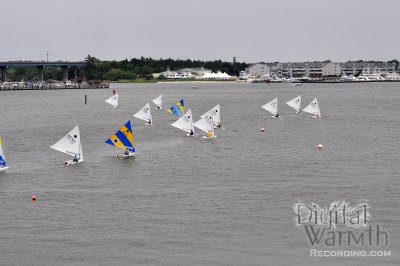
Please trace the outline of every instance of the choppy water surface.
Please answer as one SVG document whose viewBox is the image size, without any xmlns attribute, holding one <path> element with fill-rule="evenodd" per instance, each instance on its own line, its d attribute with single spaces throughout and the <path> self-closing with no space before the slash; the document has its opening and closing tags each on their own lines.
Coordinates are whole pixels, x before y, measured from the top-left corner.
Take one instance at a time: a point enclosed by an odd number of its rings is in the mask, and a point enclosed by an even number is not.
<svg viewBox="0 0 400 266">
<path fill-rule="evenodd" d="M 289 84 L 221 84 L 200 84 L 198 89 L 192 89 L 190 84 L 139 84 L 113 85 L 120 92 L 120 109 L 113 109 L 103 101 L 111 95 L 111 89 L 95 90 L 15 91 L 0 92 L 0 131 L 10 169 L 0 175 L 0 263 L 4 265 L 261 265 L 399 265 L 400 236 L 399 221 L 399 177 L 400 83 L 332 84 L 293 86 Z M 324 206 L 339 198 L 354 202 L 364 198 L 369 201 L 374 222 L 382 225 L 390 235 L 390 246 L 384 249 L 393 251 L 391 258 L 309 258 L 309 243 L 303 231 L 294 227 L 292 206 L 299 200 L 311 200 Z M 219 138 L 209 141 L 200 138 L 187 138 L 184 133 L 169 125 L 176 119 L 164 110 L 153 112 L 154 126 L 150 127 L 130 116 L 162 92 L 165 108 L 183 97 L 196 118 L 216 104 L 221 103 L 223 129 L 216 132 Z M 69 157 L 48 148 L 73 128 L 77 123 L 80 127 L 85 163 L 71 168 L 61 165 Z M 121 161 L 112 157 L 119 151 L 103 142 L 128 120 L 132 119 L 137 151 L 136 160 Z M 301 92 L 304 105 L 318 96 L 323 119 L 314 119 L 305 113 L 297 114 L 283 102 L 296 97 Z M 278 96 L 281 118 L 273 119 L 260 106 Z M 315 147 L 321 142 L 326 149 L 320 152 Z M 88 104 L 84 105 L 84 94 L 88 94 Z M 39 199 L 35 202 L 30 202 L 33 194 Z"/>
</svg>

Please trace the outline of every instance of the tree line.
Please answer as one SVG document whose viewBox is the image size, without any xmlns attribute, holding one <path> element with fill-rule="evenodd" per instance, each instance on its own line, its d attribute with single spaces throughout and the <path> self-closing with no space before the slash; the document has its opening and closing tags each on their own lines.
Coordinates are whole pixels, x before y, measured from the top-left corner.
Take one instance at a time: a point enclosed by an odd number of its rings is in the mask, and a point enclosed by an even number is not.
<svg viewBox="0 0 400 266">
<path fill-rule="evenodd" d="M 143 79 L 153 79 L 153 73 L 161 73 L 168 69 L 174 71 L 186 68 L 203 68 L 208 69 L 214 72 L 221 71 L 233 76 L 238 76 L 240 72 L 251 64 L 243 62 L 237 62 L 235 57 L 229 62 L 220 60 L 208 61 L 185 59 L 156 59 L 149 57 L 145 57 L 126 59 L 119 61 L 114 60 L 110 61 L 102 60 L 90 55 L 85 58 L 86 66 L 82 68 L 74 68 L 69 70 L 69 79 L 73 80 L 76 74 L 79 80 L 85 78 L 88 80 L 107 80 L 111 81 Z M 20 81 L 37 80 L 38 73 L 36 68 L 22 68 L 8 69 L 7 74 L 7 80 Z M 55 68 L 46 68 L 44 75 L 44 80 L 62 80 L 62 70 Z M 394 59 L 387 62 L 390 63 L 395 63 L 397 68 L 399 67 L 399 61 Z M 366 61 L 358 60 L 357 62 L 362 62 L 377 63 L 382 61 Z M 161 79 L 167 77 L 160 76 Z"/>
<path fill-rule="evenodd" d="M 236 62 L 236 58 L 234 57 L 232 62 L 228 62 L 220 60 L 208 61 L 185 59 L 186 60 L 178 59 L 156 59 L 148 57 L 133 58 L 129 60 L 127 59 L 120 61 L 102 61 L 92 56 L 88 55 L 85 59 L 86 63 L 85 72 L 86 79 L 98 79 L 115 81 L 116 80 L 133 80 L 138 78 L 153 79 L 153 73 L 159 73 L 164 72 L 168 69 L 174 71 L 186 68 L 202 68 L 209 69 L 214 72 L 220 71 L 228 73 L 229 75 L 238 76 L 240 71 L 245 69 L 250 64 L 242 62 Z"/>
<path fill-rule="evenodd" d="M 114 60 L 110 61 L 104 60 L 100 60 L 93 56 L 89 55 L 85 58 L 86 66 L 82 68 L 70 68 L 69 75 L 69 79 L 72 80 L 77 76 L 79 80 L 85 79 L 88 80 L 108 80 L 110 81 L 144 79 L 153 79 L 153 73 L 158 73 L 163 72 L 169 69 L 173 71 L 179 70 L 185 68 L 202 68 L 209 69 L 215 72 L 219 71 L 228 73 L 229 75 L 238 76 L 240 71 L 245 69 L 250 64 L 242 62 L 236 62 L 235 56 L 232 62 L 228 62 L 220 60 L 208 61 L 185 59 L 156 59 L 149 57 L 145 57 L 126 59 L 119 61 Z M 7 80 L 20 81 L 38 80 L 38 70 L 35 68 L 17 67 L 19 68 L 11 68 L 7 70 Z M 44 80 L 62 80 L 62 72 L 59 68 L 47 67 L 44 72 Z M 167 77 L 161 76 L 161 79 Z"/>
</svg>

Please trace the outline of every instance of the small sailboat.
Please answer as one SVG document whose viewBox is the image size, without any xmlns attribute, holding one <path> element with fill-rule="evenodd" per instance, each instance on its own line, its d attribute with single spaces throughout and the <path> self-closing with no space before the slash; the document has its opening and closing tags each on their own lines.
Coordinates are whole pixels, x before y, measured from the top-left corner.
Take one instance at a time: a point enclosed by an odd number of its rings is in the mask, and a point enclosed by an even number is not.
<svg viewBox="0 0 400 266">
<path fill-rule="evenodd" d="M 118 97 L 118 93 L 116 93 L 116 94 L 112 96 L 106 100 L 104 101 L 107 103 L 111 105 L 115 108 L 118 108 L 119 106 Z"/>
<path fill-rule="evenodd" d="M 310 104 L 306 106 L 303 110 L 304 112 L 309 113 L 314 115 L 313 118 L 321 118 L 321 115 L 318 103 L 317 98 L 314 98 Z"/>
<path fill-rule="evenodd" d="M 195 134 L 195 132 L 193 122 L 191 109 L 189 109 L 186 113 L 175 122 L 172 124 L 171 125 L 186 132 L 188 132 L 187 136 L 194 136 Z"/>
<path fill-rule="evenodd" d="M 162 109 L 162 93 L 160 96 L 152 100 L 153 102 L 157 107 L 157 109 Z"/>
<path fill-rule="evenodd" d="M 168 112 L 180 117 L 181 116 L 184 114 L 184 100 L 182 99 L 179 101 L 174 105 L 167 110 L 167 112 Z"/>
<path fill-rule="evenodd" d="M 65 164 L 68 165 L 75 164 L 83 162 L 83 157 L 81 141 L 79 127 L 75 126 L 69 133 L 62 138 L 56 143 L 49 148 L 51 148 L 69 155 L 73 156 L 75 157 L 71 160 L 66 161 Z"/>
<path fill-rule="evenodd" d="M 139 119 L 143 120 L 147 122 L 146 125 L 152 125 L 152 118 L 150 108 L 150 104 L 148 103 L 135 114 L 133 116 Z"/>
<path fill-rule="evenodd" d="M 2 146 L 2 140 L 0 136 L 0 172 L 1 172 L 9 168 L 9 167 L 6 162 L 3 149 Z"/>
<path fill-rule="evenodd" d="M 295 111 L 296 109 L 296 113 L 300 113 L 301 111 L 301 95 L 300 95 L 295 98 L 285 103 L 294 109 Z"/>
<path fill-rule="evenodd" d="M 208 112 L 202 115 L 201 119 L 194 123 L 193 125 L 203 131 L 207 133 L 207 135 L 202 137 L 205 138 L 209 139 L 213 138 L 216 138 L 217 136 L 215 135 L 213 121 L 211 110 L 208 111 Z"/>
<path fill-rule="evenodd" d="M 192 86 L 193 89 L 197 89 L 198 88 L 198 84 L 196 83 L 195 82 Z"/>
<path fill-rule="evenodd" d="M 130 121 L 128 121 L 125 125 L 120 128 L 117 132 L 104 142 L 110 145 L 114 146 L 125 151 L 125 153 L 124 154 L 120 154 L 115 157 L 120 158 L 125 158 L 134 157 L 135 155 L 134 140 Z"/>
<path fill-rule="evenodd" d="M 206 113 L 201 116 L 202 118 L 208 115 L 209 116 L 211 114 L 214 127 L 215 128 L 221 128 L 221 124 L 220 109 L 220 105 L 218 104 Z"/>
<path fill-rule="evenodd" d="M 278 100 L 279 99 L 275 98 L 273 100 L 262 106 L 261 107 L 271 113 L 272 113 L 274 118 L 278 118 L 279 117 L 278 110 Z"/>
</svg>

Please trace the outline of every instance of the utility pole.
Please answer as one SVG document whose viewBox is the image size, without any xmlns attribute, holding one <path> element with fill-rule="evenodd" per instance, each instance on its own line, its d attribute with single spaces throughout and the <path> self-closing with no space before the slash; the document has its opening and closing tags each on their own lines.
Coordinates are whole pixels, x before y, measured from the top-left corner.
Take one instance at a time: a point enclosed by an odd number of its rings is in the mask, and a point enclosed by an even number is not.
<svg viewBox="0 0 400 266">
<path fill-rule="evenodd" d="M 49 54 L 47 50 L 46 54 L 47 58 L 47 62 L 49 62 Z"/>
</svg>

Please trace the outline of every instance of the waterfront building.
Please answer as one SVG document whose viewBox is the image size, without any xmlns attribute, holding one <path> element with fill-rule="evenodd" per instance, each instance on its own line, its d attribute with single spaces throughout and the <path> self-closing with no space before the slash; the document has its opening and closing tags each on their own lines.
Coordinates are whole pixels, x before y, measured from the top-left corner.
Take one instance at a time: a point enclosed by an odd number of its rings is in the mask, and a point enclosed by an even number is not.
<svg viewBox="0 0 400 266">
<path fill-rule="evenodd" d="M 246 68 L 245 71 L 246 72 L 248 76 L 255 78 L 260 78 L 263 76 L 271 76 L 270 69 L 270 67 L 265 63 L 255 63 L 257 64 L 253 64 Z"/>
<path fill-rule="evenodd" d="M 329 62 L 331 63 L 328 63 L 323 66 L 322 67 L 322 76 L 325 77 L 337 77 L 341 75 L 342 73 L 342 69 L 339 63 L 335 63 Z"/>
<path fill-rule="evenodd" d="M 397 65 L 383 62 L 370 63 L 366 62 L 351 62 L 343 63 L 324 61 L 326 62 L 300 62 L 278 63 L 279 62 L 271 63 L 259 63 L 250 65 L 245 71 L 248 76 L 255 78 L 305 78 L 320 79 L 326 77 L 339 77 L 343 74 L 349 76 L 368 75 L 380 73 L 396 73 L 396 66 Z"/>
</svg>

